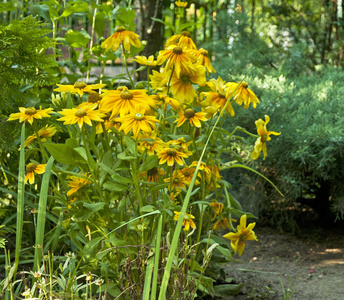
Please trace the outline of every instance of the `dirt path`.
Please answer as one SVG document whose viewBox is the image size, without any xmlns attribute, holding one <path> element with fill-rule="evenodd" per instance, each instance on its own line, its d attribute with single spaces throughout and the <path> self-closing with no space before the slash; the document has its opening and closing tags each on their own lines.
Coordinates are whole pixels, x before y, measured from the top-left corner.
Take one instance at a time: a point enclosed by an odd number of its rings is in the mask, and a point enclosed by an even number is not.
<svg viewBox="0 0 344 300">
<path fill-rule="evenodd" d="M 344 300 L 344 232 L 339 230 L 323 231 L 313 236 L 318 241 L 311 240 L 310 235 L 305 238 L 298 238 L 286 233 L 281 233 L 268 228 L 257 228 L 255 231 L 259 241 L 257 242 L 251 241 L 247 242 L 245 250 L 243 254 L 240 258 L 240 263 L 234 263 L 230 264 L 230 268 L 226 269 L 228 276 L 233 278 L 236 283 L 245 283 L 244 287 L 238 296 L 229 296 L 228 299 L 242 300 L 245 299 L 259 299 L 328 300 Z M 285 294 L 294 292 L 291 298 L 283 298 L 282 280 Z M 291 288 L 294 281 L 295 285 Z"/>
</svg>

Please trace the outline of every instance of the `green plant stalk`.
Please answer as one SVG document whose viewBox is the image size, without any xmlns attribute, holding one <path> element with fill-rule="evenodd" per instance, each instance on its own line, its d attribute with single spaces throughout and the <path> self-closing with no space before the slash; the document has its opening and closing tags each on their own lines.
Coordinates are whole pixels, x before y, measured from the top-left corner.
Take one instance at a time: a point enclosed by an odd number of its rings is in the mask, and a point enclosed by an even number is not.
<svg viewBox="0 0 344 300">
<path fill-rule="evenodd" d="M 24 146 L 25 142 L 25 123 L 23 123 L 21 131 L 21 145 L 20 152 L 19 167 L 18 182 L 17 205 L 17 211 L 16 234 L 16 239 L 15 260 L 14 265 L 13 282 L 15 279 L 18 267 L 20 256 L 22 237 L 23 224 L 24 208 L 24 203 L 25 185 L 24 181 L 25 177 L 25 150 Z"/>
<path fill-rule="evenodd" d="M 254 173 L 260 176 L 272 185 L 277 191 L 280 195 L 284 197 L 283 193 L 277 188 L 278 187 L 266 177 L 257 171 L 247 166 L 238 164 L 236 164 L 234 165 L 223 168 L 222 167 L 222 171 L 224 169 L 239 168 L 243 168 L 249 170 Z"/>
<path fill-rule="evenodd" d="M 144 205 L 141 195 L 141 192 L 138 181 L 137 166 L 137 157 L 138 141 L 136 138 L 135 143 L 135 151 L 134 155 L 136 159 L 131 161 L 131 167 L 133 175 L 133 180 L 135 188 L 135 189 L 139 203 L 140 208 L 142 208 Z"/>
<path fill-rule="evenodd" d="M 195 256 L 193 256 L 191 266 L 191 271 L 193 271 L 193 263 L 195 259 L 195 257 L 198 257 L 199 252 L 199 248 L 200 244 L 199 244 L 202 228 L 203 219 L 204 211 L 204 205 L 202 202 L 201 206 L 201 210 L 198 232 L 196 244 L 197 245 L 195 251 Z M 203 176 L 202 185 L 202 201 L 205 201 L 205 174 L 203 171 L 202 178 Z"/>
<path fill-rule="evenodd" d="M 123 44 L 121 44 L 121 48 L 123 56 L 123 59 L 126 71 L 128 75 L 130 81 L 132 85 L 132 89 L 134 89 L 135 86 L 130 74 L 129 69 L 128 71 L 127 59 L 125 55 L 125 52 Z"/>
<path fill-rule="evenodd" d="M 150 82 L 149 78 L 150 68 L 151 67 L 147 66 L 147 94 L 151 93 L 150 92 Z"/>
<path fill-rule="evenodd" d="M 152 287 L 151 296 L 150 300 L 154 300 L 156 299 L 156 295 L 158 283 L 158 276 L 159 266 L 160 252 L 161 236 L 162 232 L 163 216 L 161 215 L 160 214 L 159 219 L 157 232 L 156 241 L 155 254 L 154 261 L 154 265 L 153 276 Z"/>
<path fill-rule="evenodd" d="M 170 77 L 168 82 L 167 89 L 168 87 L 167 92 L 167 96 L 169 96 L 170 87 L 172 78 L 174 71 L 175 66 L 173 65 Z"/>
</svg>

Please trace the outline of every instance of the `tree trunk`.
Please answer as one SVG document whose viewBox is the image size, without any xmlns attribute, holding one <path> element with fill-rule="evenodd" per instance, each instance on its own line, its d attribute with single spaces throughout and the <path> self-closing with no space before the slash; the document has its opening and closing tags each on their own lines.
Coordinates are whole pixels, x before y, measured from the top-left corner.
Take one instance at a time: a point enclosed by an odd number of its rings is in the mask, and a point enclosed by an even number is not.
<svg viewBox="0 0 344 300">
<path fill-rule="evenodd" d="M 162 50 L 164 42 L 163 31 L 163 24 L 155 21 L 151 19 L 152 17 L 162 19 L 163 4 L 163 0 L 136 0 L 135 4 L 137 20 L 137 32 L 140 36 L 141 40 L 147 41 L 146 46 L 140 54 L 147 57 L 151 55 L 155 55 L 159 50 Z M 136 80 L 141 81 L 147 80 L 147 73 L 144 69 L 144 71 L 137 73 L 137 77 Z"/>
</svg>

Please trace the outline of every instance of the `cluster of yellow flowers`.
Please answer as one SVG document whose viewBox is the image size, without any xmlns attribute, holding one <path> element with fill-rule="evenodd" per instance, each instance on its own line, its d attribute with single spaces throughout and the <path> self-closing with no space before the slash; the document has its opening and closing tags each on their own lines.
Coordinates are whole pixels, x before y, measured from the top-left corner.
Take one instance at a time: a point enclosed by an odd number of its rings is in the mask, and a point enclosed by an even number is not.
<svg viewBox="0 0 344 300">
<path fill-rule="evenodd" d="M 173 128 L 173 134 L 178 135 L 178 128 L 184 126 L 193 140 L 197 140 L 197 129 L 201 128 L 203 123 L 211 119 L 226 106 L 226 112 L 232 116 L 235 115 L 233 103 L 247 109 L 251 104 L 255 108 L 259 101 L 246 82 L 237 83 L 225 81 L 221 78 L 206 80 L 206 74 L 215 73 L 205 49 L 198 49 L 186 30 L 166 40 L 166 49 L 160 51 L 156 59 L 152 57 L 136 56 L 135 61 L 147 67 L 161 66 L 159 71 L 153 70 L 148 84 L 156 94 L 150 95 L 144 90 L 120 86 L 115 90 L 104 90 L 105 84 L 88 85 L 80 80 L 73 85 L 58 85 L 55 91 L 76 94 L 82 99 L 84 92 L 88 94 L 87 101 L 80 103 L 77 107 L 58 111 L 61 116 L 57 121 L 64 121 L 65 125 L 78 124 L 79 130 L 85 130 L 84 123 L 93 127 L 93 122 L 97 122 L 97 135 L 113 127 L 127 134 L 131 132 L 138 145 L 138 150 L 149 155 L 157 155 L 161 166 L 167 164 L 171 175 L 165 179 L 166 169 L 155 167 L 146 172 L 139 174 L 139 178 L 149 182 L 164 182 L 169 183 L 168 189 L 172 200 L 191 183 L 198 161 L 188 164 L 185 162 L 195 154 L 188 149 L 192 142 L 187 142 L 183 137 L 166 141 L 159 138 L 158 134 L 163 132 L 166 125 Z M 141 43 L 138 35 L 119 26 L 115 33 L 103 42 L 101 47 L 108 51 L 116 51 L 122 46 L 121 51 L 130 51 L 131 46 L 140 47 Z M 256 122 L 258 138 L 250 158 L 257 159 L 263 150 L 264 157 L 267 155 L 266 142 L 270 140 L 270 135 L 280 134 L 266 129 L 270 117 L 266 116 L 264 122 L 261 118 Z M 209 192 L 216 190 L 219 186 L 217 182 L 221 180 L 217 163 L 209 161 L 207 163 L 201 162 L 199 178 L 203 179 Z M 246 218 L 243 216 L 238 227 L 238 233 L 230 233 L 224 237 L 231 238 L 233 249 L 241 254 L 244 247 L 244 240 L 255 239 L 251 224 L 246 228 Z M 34 120 L 49 117 L 53 110 L 52 108 L 36 110 L 32 107 L 27 108 L 21 107 L 19 113 L 11 114 L 8 120 L 28 121 L 31 125 Z M 89 174 L 80 174 L 84 177 L 71 177 L 67 184 L 71 188 L 66 195 L 70 196 L 91 183 Z M 219 216 L 212 229 L 230 227 L 230 220 L 222 215 L 223 203 L 212 203 L 209 205 L 215 209 L 214 220 Z M 50 137 L 56 133 L 56 128 L 46 126 L 27 139 L 25 146 L 38 138 Z M 34 173 L 42 174 L 45 166 L 31 163 L 27 167 L 27 175 L 25 180 L 34 183 Z M 185 231 L 195 227 L 193 215 L 185 214 L 183 224 Z M 167 112 L 172 112 L 173 122 L 169 123 L 163 118 Z M 197 92 L 195 85 L 205 88 L 206 92 Z M 178 220 L 180 212 L 175 212 L 175 220 Z M 183 7 L 186 2 L 180 2 L 176 5 Z M 194 150 L 198 151 L 195 143 Z M 160 109 L 160 115 L 156 114 Z"/>
</svg>

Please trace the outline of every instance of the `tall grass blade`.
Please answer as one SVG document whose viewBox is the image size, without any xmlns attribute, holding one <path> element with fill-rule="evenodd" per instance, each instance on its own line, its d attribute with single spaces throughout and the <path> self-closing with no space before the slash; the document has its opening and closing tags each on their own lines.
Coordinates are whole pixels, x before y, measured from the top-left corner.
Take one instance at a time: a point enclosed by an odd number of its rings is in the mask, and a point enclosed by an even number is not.
<svg viewBox="0 0 344 300">
<path fill-rule="evenodd" d="M 47 163 L 43 177 L 41 186 L 39 202 L 38 211 L 37 223 L 36 234 L 35 251 L 34 260 L 34 272 L 39 270 L 40 266 L 44 236 L 45 223 L 46 217 L 47 197 L 49 186 L 51 170 L 54 160 L 51 156 Z"/>
<path fill-rule="evenodd" d="M 149 300 L 150 298 L 150 289 L 152 278 L 153 269 L 153 265 L 154 261 L 153 262 L 153 257 L 152 257 L 148 259 L 146 271 L 143 291 L 142 300 Z"/>
<path fill-rule="evenodd" d="M 21 131 L 21 146 L 20 150 L 19 169 L 18 176 L 17 211 L 16 234 L 16 243 L 15 256 L 14 269 L 13 276 L 15 281 L 16 274 L 18 267 L 20 256 L 22 237 L 23 224 L 24 204 L 24 200 L 25 186 L 24 182 L 25 176 L 25 146 L 24 148 L 25 140 L 25 123 L 23 123 Z"/>
<path fill-rule="evenodd" d="M 157 234 L 156 245 L 155 250 L 154 265 L 153 278 L 151 296 L 151 300 L 155 300 L 156 298 L 156 294 L 158 283 L 158 273 L 159 267 L 160 251 L 161 237 L 162 231 L 163 217 L 164 216 L 160 215 L 159 220 Z"/>
</svg>

